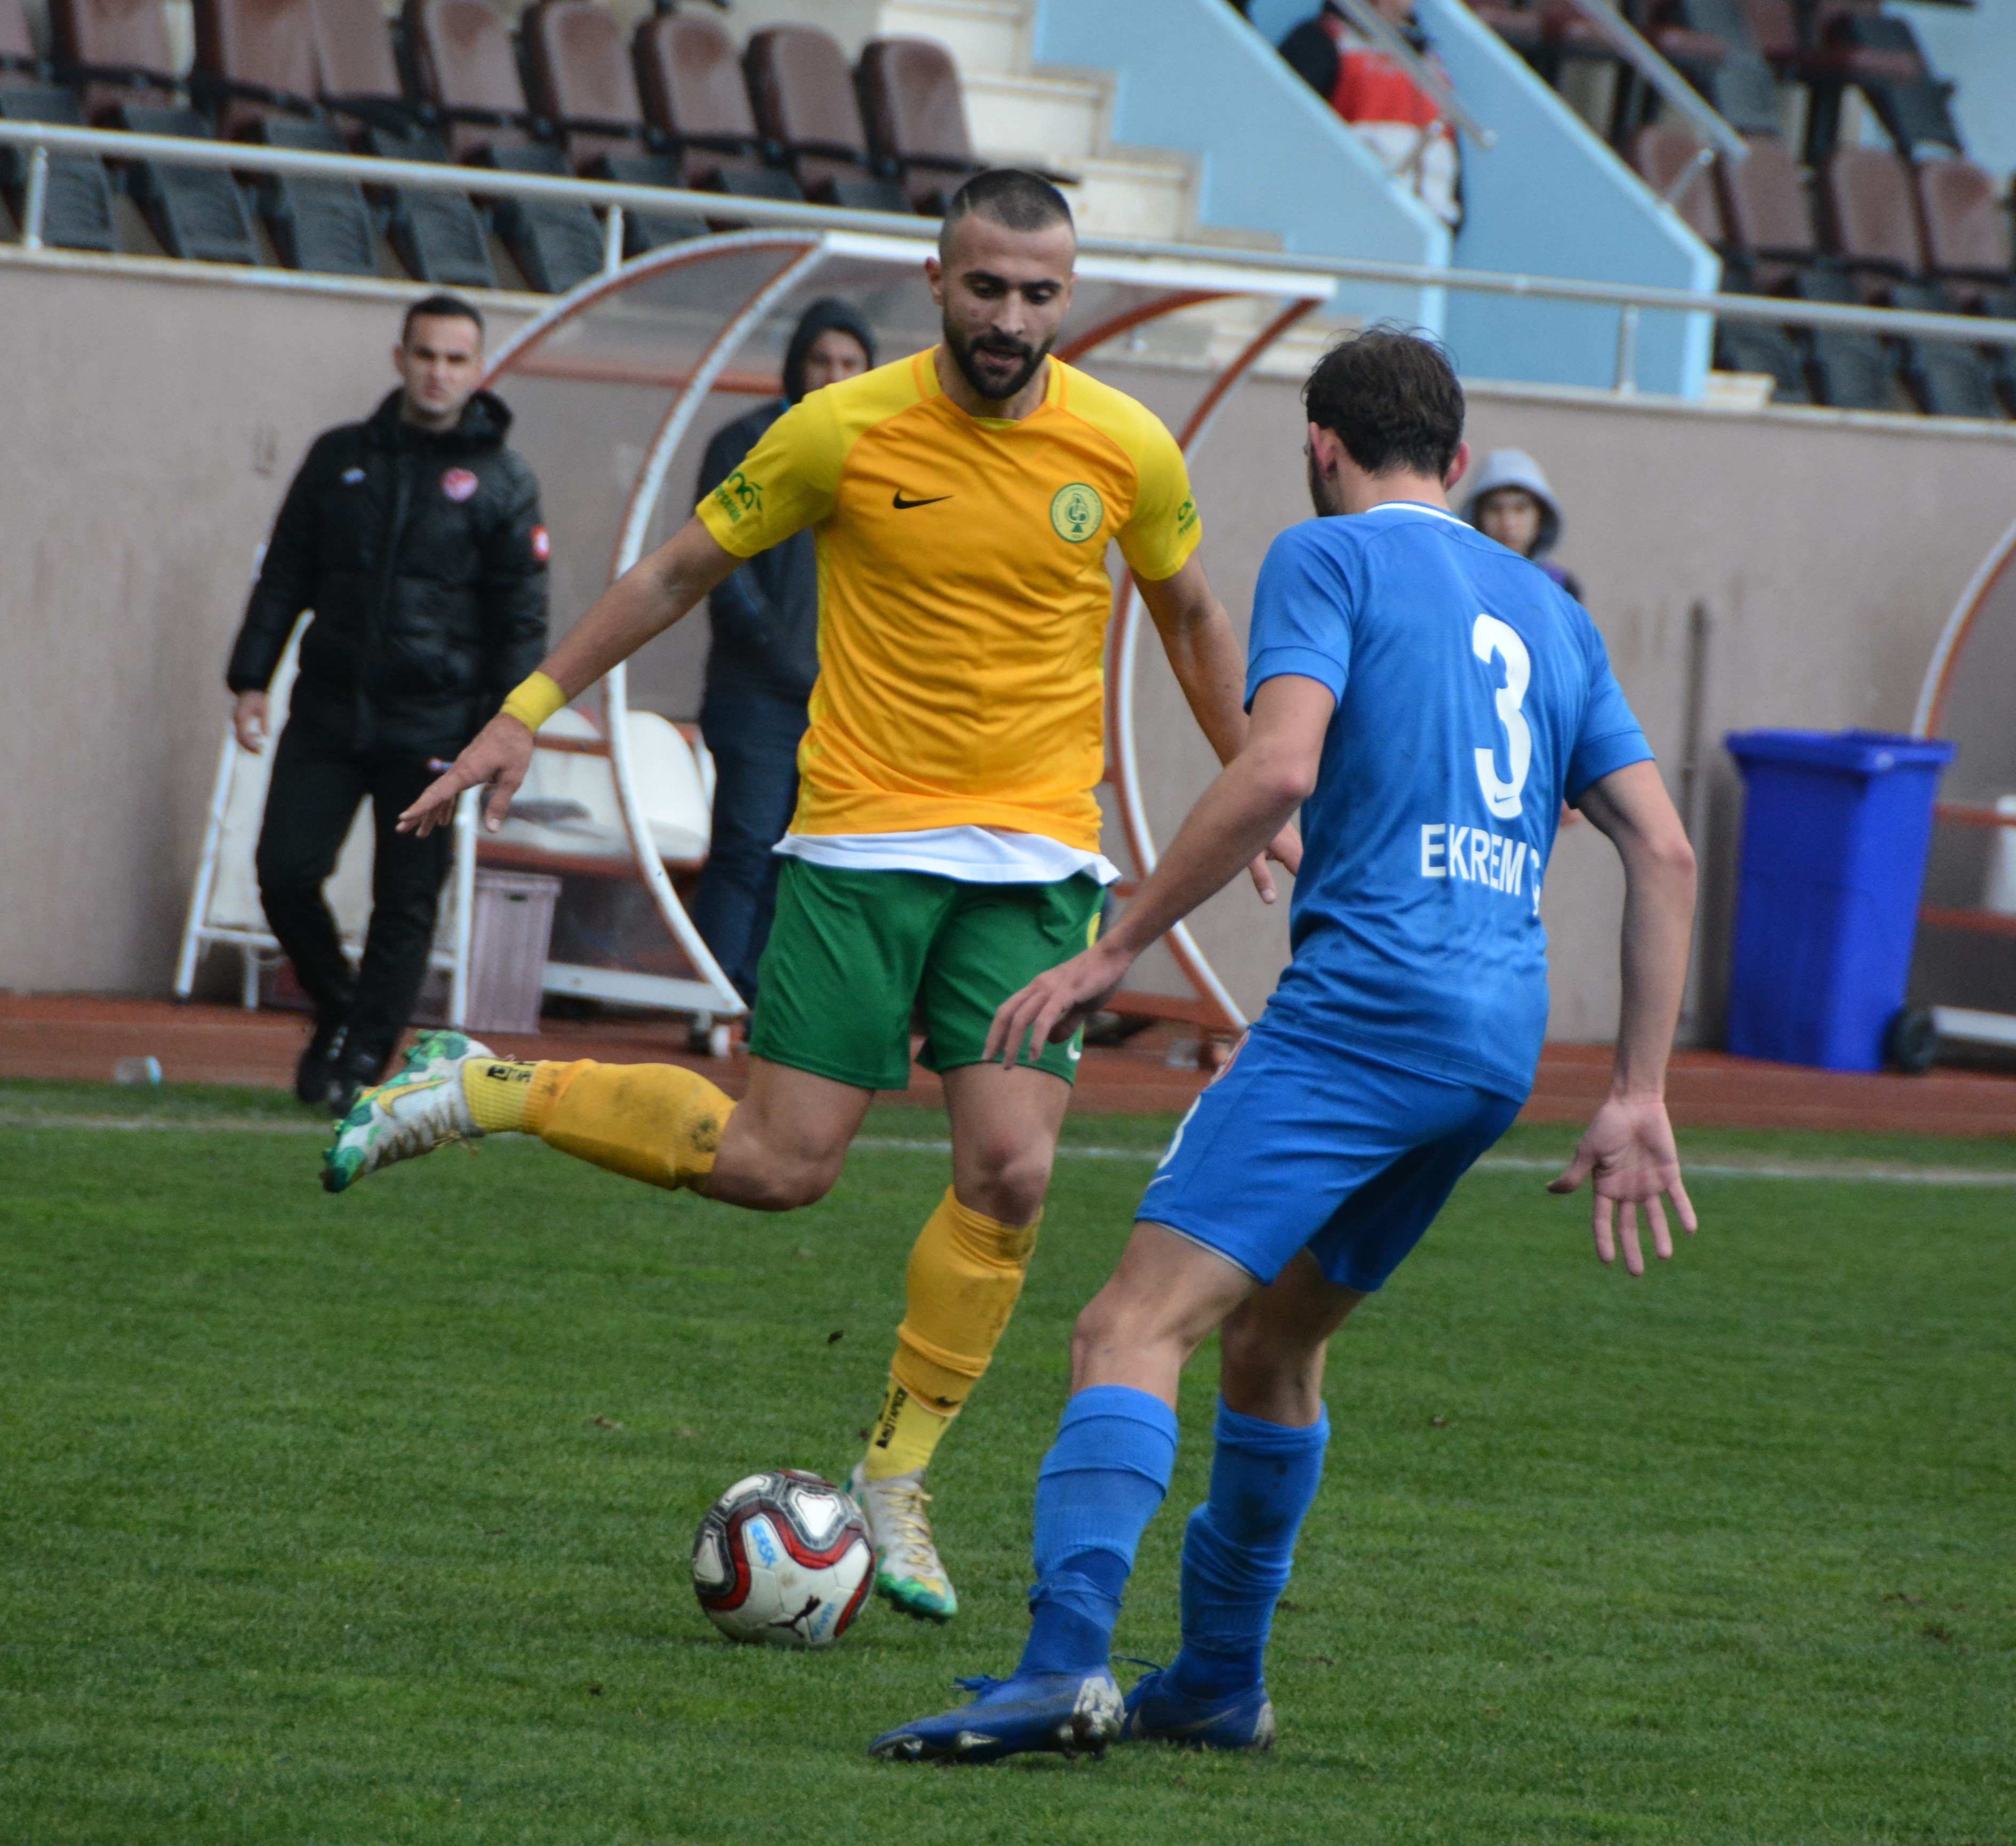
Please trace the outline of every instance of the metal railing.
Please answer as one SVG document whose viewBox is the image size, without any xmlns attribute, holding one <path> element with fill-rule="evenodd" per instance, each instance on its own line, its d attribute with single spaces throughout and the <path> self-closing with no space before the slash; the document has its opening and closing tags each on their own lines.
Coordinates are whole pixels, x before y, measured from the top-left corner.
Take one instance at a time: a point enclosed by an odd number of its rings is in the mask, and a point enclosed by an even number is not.
<svg viewBox="0 0 2016 1846">
<path fill-rule="evenodd" d="M 1669 204 L 1679 197 L 1697 171 L 1718 155 L 1733 165 L 1739 165 L 1748 157 L 1749 149 L 1738 132 L 1618 9 L 1605 0 L 1569 0 L 1578 13 L 1593 27 L 1612 52 L 1630 66 L 1655 91 L 1667 106 L 1683 119 L 1703 146 L 1695 160 L 1682 170 L 1662 196 Z"/>
<path fill-rule="evenodd" d="M 578 203 L 606 211 L 722 218 L 767 228 L 852 231 L 928 244 L 938 235 L 936 219 L 719 193 L 506 172 L 441 163 L 405 161 L 0 120 L 0 144 L 29 150 L 30 168 L 23 206 L 23 246 L 39 251 L 49 155 L 86 153 L 117 161 L 146 160 L 307 178 L 351 180 L 369 186 Z M 1646 313 L 1707 314 L 1713 318 L 2016 348 L 2016 321 L 1928 311 L 1875 308 L 1333 256 L 1089 236 L 1079 240 L 1082 251 L 1107 257 L 1196 264 L 1202 268 L 1319 277 L 1334 283 L 1357 282 L 1613 308 L 1619 310 L 1618 386 L 1631 389 L 1640 319 Z M 610 249 L 621 248 L 621 221 L 611 226 Z"/>
</svg>

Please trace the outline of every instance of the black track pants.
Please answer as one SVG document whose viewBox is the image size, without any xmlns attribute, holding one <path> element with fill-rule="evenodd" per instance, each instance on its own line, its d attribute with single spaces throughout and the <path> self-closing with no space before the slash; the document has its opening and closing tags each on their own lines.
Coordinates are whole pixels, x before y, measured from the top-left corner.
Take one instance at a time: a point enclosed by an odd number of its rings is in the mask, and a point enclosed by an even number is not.
<svg viewBox="0 0 2016 1846">
<path fill-rule="evenodd" d="M 320 1017 L 347 1020 L 346 1052 L 388 1057 L 409 1016 L 425 974 L 441 884 L 452 859 L 452 829 L 442 827 L 423 840 L 394 831 L 398 815 L 434 777 L 423 757 L 360 754 L 298 718 L 288 723 L 278 741 L 256 858 L 258 884 L 268 920 Z M 373 803 L 375 840 L 372 912 L 362 964 L 353 977 L 322 891 L 361 801 Z"/>
</svg>

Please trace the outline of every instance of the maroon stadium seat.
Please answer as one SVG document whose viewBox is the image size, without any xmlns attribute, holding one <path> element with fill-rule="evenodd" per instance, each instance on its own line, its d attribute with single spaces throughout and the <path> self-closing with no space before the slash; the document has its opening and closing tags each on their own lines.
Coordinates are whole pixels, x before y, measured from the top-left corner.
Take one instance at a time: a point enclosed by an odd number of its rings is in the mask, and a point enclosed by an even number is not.
<svg viewBox="0 0 2016 1846">
<path fill-rule="evenodd" d="M 318 96 L 325 106 L 355 122 L 400 134 L 413 127 L 412 109 L 405 95 L 393 49 L 389 26 L 378 0 L 310 0 L 317 49 Z"/>
<path fill-rule="evenodd" d="M 561 131 L 572 164 L 582 171 L 602 156 L 635 154 L 642 147 L 645 128 L 641 100 L 619 20 L 596 0 L 535 0 L 520 17 L 520 38 L 535 108 Z"/>
<path fill-rule="evenodd" d="M 445 126 L 451 149 L 458 158 L 513 172 L 567 177 L 567 160 L 557 146 L 532 139 L 533 119 L 527 106 L 511 40 L 502 20 L 485 0 L 408 0 L 404 13 L 411 60 L 427 100 Z M 595 214 L 585 205 L 502 198 L 491 208 L 496 229 L 535 290 L 563 293 L 598 272 L 602 262 L 601 232 Z"/>
<path fill-rule="evenodd" d="M 40 83 L 42 75 L 41 62 L 36 52 L 22 0 L 0 0 L 0 88 L 20 88 Z"/>
<path fill-rule="evenodd" d="M 1925 266 L 1912 178 L 1906 163 L 1893 153 L 1873 147 L 1838 148 L 1823 161 L 1816 178 L 1831 251 L 1856 272 L 1863 295 L 1873 300 L 1885 293 L 1887 282 L 1920 275 Z"/>
<path fill-rule="evenodd" d="M 195 0 L 196 59 L 191 88 L 215 110 L 220 131 L 228 139 L 250 139 L 277 106 L 304 113 L 312 108 L 319 85 L 311 0 Z"/>
<path fill-rule="evenodd" d="M 1536 9 L 1523 0 L 1472 0 L 1471 11 L 1515 50 L 1525 56 L 1541 50 L 1545 38 L 1544 25 Z"/>
<path fill-rule="evenodd" d="M 1984 287 L 2012 284 L 2011 221 L 1989 174 L 1969 160 L 1953 158 L 1928 160 L 1916 167 L 1916 178 L 1929 266 L 1963 305 L 1979 306 Z"/>
<path fill-rule="evenodd" d="M 873 172 L 853 81 L 839 45 L 830 34 L 815 27 L 781 25 L 757 33 L 750 39 L 744 59 L 751 99 L 761 134 L 780 146 L 797 184 L 807 197 L 862 209 L 908 211 L 901 189 Z"/>
<path fill-rule="evenodd" d="M 81 101 L 87 119 L 94 123 L 106 122 L 116 110 L 127 105 L 161 108 L 173 107 L 179 87 L 165 9 L 160 0 L 50 0 L 50 17 L 59 74 L 82 84 Z"/>
<path fill-rule="evenodd" d="M 680 164 L 672 155 L 648 149 L 640 96 L 621 27 L 613 15 L 592 0 L 536 0 L 521 17 L 520 34 L 535 106 L 563 134 L 569 157 L 578 171 L 628 184 L 677 187 L 682 182 Z M 624 223 L 626 253 L 634 256 L 704 232 L 705 223 L 693 216 L 659 216 L 625 212 Z"/>
<path fill-rule="evenodd" d="M 1719 250 L 1730 241 L 1710 165 L 1700 161 L 1701 146 L 1688 130 L 1661 124 L 1640 129 L 1631 142 L 1630 164 L 1661 199 L 1690 167 L 1694 172 L 1678 196 L 1671 200 L 1681 218 L 1705 242 Z"/>
<path fill-rule="evenodd" d="M 1801 171 L 1783 143 L 1774 136 L 1745 137 L 1751 153 L 1744 162 L 1733 167 L 1719 162 L 1715 171 L 1721 189 L 1723 212 L 1730 243 L 1751 266 L 1750 285 L 1759 293 L 1777 293 L 1800 267 L 1810 264 L 1817 254 L 1811 217 Z"/>
<path fill-rule="evenodd" d="M 856 71 L 857 92 L 871 151 L 880 163 L 896 171 L 912 209 L 933 215 L 942 214 L 949 196 L 966 177 L 980 169 L 972 154 L 957 66 L 950 52 L 934 41 L 905 38 L 872 39 L 863 48 Z"/>
<path fill-rule="evenodd" d="M 643 21 L 632 39 L 633 63 L 646 120 L 668 141 L 685 185 L 700 189 L 795 198 L 798 189 L 789 175 L 766 164 L 738 51 L 721 23 L 706 14 L 664 13 Z"/>
<path fill-rule="evenodd" d="M 509 34 L 502 18 L 486 0 L 407 0 L 403 15 L 410 57 L 423 95 L 445 124 L 448 142 L 455 157 L 463 159 L 525 144 L 530 118 Z"/>
</svg>

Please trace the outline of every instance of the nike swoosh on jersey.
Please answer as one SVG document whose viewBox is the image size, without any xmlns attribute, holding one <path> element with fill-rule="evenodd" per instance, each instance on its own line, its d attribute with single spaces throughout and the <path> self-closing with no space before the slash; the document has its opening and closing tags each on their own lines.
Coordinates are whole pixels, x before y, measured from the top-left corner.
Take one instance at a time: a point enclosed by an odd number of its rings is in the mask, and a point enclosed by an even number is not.
<svg viewBox="0 0 2016 1846">
<path fill-rule="evenodd" d="M 907 509 L 938 503 L 954 496 L 948 495 L 919 499 L 905 499 L 898 488 L 892 497 L 892 506 L 898 509 Z"/>
</svg>

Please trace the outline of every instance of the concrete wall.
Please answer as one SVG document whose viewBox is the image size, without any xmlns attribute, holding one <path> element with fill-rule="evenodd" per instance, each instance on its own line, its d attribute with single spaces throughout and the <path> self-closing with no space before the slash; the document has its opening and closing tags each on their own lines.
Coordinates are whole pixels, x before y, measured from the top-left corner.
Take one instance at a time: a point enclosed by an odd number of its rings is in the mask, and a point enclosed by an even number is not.
<svg viewBox="0 0 2016 1846">
<path fill-rule="evenodd" d="M 220 676 L 257 545 L 299 455 L 316 430 L 365 411 L 391 382 L 387 355 L 401 292 L 335 297 L 0 264 L 0 681 L 14 691 L 0 749 L 0 988 L 164 992 L 169 981 L 226 705 Z M 2016 509 L 2016 431 L 1824 412 L 1720 413 L 1654 402 L 1481 387 L 1472 397 L 1473 444 L 1527 447 L 1548 467 L 1568 513 L 1561 556 L 1582 577 L 1625 684 L 1670 770 L 1679 757 L 1689 606 L 1701 601 L 1712 622 L 1705 692 L 1708 775 L 1698 814 L 1712 867 L 1702 1029 L 1712 1035 L 1738 797 L 1719 738 L 1745 724 L 1903 725 L 1939 628 L 1962 585 Z M 1239 621 L 1267 542 L 1305 511 L 1298 410 L 1291 383 L 1261 380 L 1236 395 L 1214 427 L 1196 466 L 1209 571 Z M 554 432 L 542 388 L 514 389 L 562 550 L 583 560 L 555 598 L 563 621 L 590 595 L 608 528 L 656 409 L 596 400 L 576 428 Z M 1557 948 L 1557 1034 L 1600 1038 L 1614 1020 L 1615 884 L 1605 847 L 1584 827 L 1566 833 L 1546 889 Z M 1143 755 L 1155 823 L 1165 839 L 1211 770 L 1149 642 Z M 1285 919 L 1235 888 L 1207 911 L 1200 932 L 1245 1005 L 1257 1008 L 1285 952 Z M 640 700 L 682 716 L 695 708 L 703 634 L 696 623 L 637 675 Z M 1196 376 L 1112 367 L 1108 374 L 1175 418 L 1196 395 Z M 711 405 L 697 441 L 747 400 Z M 503 305 L 492 319 L 499 333 L 521 311 Z"/>
</svg>

